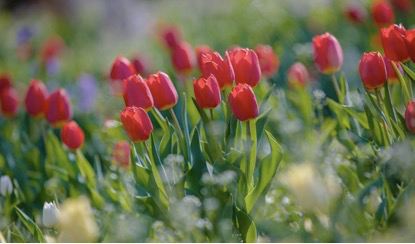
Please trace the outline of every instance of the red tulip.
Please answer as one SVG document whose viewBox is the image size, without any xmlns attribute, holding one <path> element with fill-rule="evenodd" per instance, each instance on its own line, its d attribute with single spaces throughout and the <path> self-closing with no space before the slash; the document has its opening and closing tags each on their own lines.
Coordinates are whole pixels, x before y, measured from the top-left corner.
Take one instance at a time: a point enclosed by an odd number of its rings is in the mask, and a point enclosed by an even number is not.
<svg viewBox="0 0 415 244">
<path fill-rule="evenodd" d="M 383 87 L 386 81 L 387 77 L 386 69 L 384 61 L 380 53 L 376 52 L 371 52 L 369 53 L 364 53 L 359 63 L 359 70 L 360 76 L 364 86 L 367 90 L 372 91 Z"/>
<path fill-rule="evenodd" d="M 210 54 L 214 52 L 209 46 L 205 45 L 200 45 L 195 48 L 195 51 L 197 59 L 198 66 L 200 71 L 202 71 L 203 62 L 202 61 L 202 56 L 205 54 Z"/>
<path fill-rule="evenodd" d="M 413 2 L 410 1 L 412 0 L 392 0 L 393 4 L 400 10 L 405 12 L 409 12 L 412 8 L 413 6 Z"/>
<path fill-rule="evenodd" d="M 126 107 L 131 107 L 133 106 L 140 107 L 148 111 L 153 107 L 153 98 L 149 89 L 146 83 L 140 75 L 133 75 L 124 80 L 123 85 L 123 96 L 125 103 Z"/>
<path fill-rule="evenodd" d="M 213 52 L 215 53 L 203 55 L 202 60 L 202 72 L 204 77 L 207 78 L 212 74 L 214 75 L 218 82 L 220 89 L 223 90 L 232 85 L 234 81 L 235 77 L 234 71 L 232 66 L 228 52 L 225 53 L 225 61 L 218 52 Z"/>
<path fill-rule="evenodd" d="M 367 13 L 363 7 L 359 5 L 349 5 L 345 11 L 346 18 L 350 21 L 354 23 L 359 24 L 363 23 L 366 19 L 367 17 Z"/>
<path fill-rule="evenodd" d="M 41 54 L 41 59 L 44 63 L 45 62 L 49 59 L 53 58 L 59 55 L 63 50 L 65 45 L 62 39 L 58 36 L 50 36 L 43 45 L 41 51 L 40 56 Z"/>
<path fill-rule="evenodd" d="M 376 25 L 380 27 L 388 25 L 394 22 L 394 18 L 395 18 L 393 9 L 392 7 L 387 1 L 383 0 L 379 0 L 372 5 L 372 16 L 374 21 Z"/>
<path fill-rule="evenodd" d="M 3 89 L 8 88 L 11 86 L 12 80 L 11 82 L 11 78 L 7 73 L 3 73 L 1 74 L 0 75 L 0 93 Z"/>
<path fill-rule="evenodd" d="M 113 161 L 117 162 L 121 167 L 128 168 L 130 167 L 130 146 L 128 142 L 124 140 L 123 140 L 116 143 L 113 149 L 112 156 Z"/>
<path fill-rule="evenodd" d="M 71 121 L 69 122 L 64 124 L 64 125 L 61 131 L 61 136 L 62 140 L 67 147 L 72 150 L 77 150 L 75 149 L 81 148 L 84 142 L 84 133 L 83 131 L 75 121 Z"/>
<path fill-rule="evenodd" d="M 305 87 L 307 84 L 309 80 L 309 75 L 308 71 L 305 66 L 301 63 L 300 62 L 296 62 L 288 69 L 287 74 L 288 85 L 292 88 L 299 87 Z"/>
<path fill-rule="evenodd" d="M 7 117 L 12 117 L 17 113 L 18 107 L 18 97 L 16 92 L 14 88 L 10 86 L 11 87 L 6 87 L 1 90 L 0 93 L 0 100 L 1 110 L 4 116 Z"/>
<path fill-rule="evenodd" d="M 117 96 L 121 96 L 122 92 L 122 90 L 123 80 L 136 73 L 134 66 L 132 65 L 128 59 L 120 55 L 115 60 L 112 65 L 111 73 L 110 74 L 111 82 L 111 86 L 113 93 Z"/>
<path fill-rule="evenodd" d="M 177 103 L 178 99 L 178 95 L 176 90 L 171 80 L 168 75 L 160 71 L 155 74 L 150 75 L 146 82 L 151 92 L 154 101 L 154 105 L 157 109 L 162 110 L 170 109 Z"/>
<path fill-rule="evenodd" d="M 261 71 L 258 58 L 255 52 L 250 49 L 247 48 L 243 49 L 236 49 L 230 52 L 230 59 L 234 70 L 235 76 L 235 82 L 238 84 L 242 83 L 250 85 L 251 87 L 255 87 L 259 82 L 261 78 Z"/>
<path fill-rule="evenodd" d="M 133 142 L 141 142 L 145 141 L 149 138 L 150 134 L 153 130 L 153 126 L 150 119 L 148 115 L 144 109 L 133 106 L 134 107 L 126 107 L 120 114 L 121 121 L 127 134 Z"/>
<path fill-rule="evenodd" d="M 175 47 L 177 45 L 182 41 L 181 33 L 179 29 L 176 26 L 172 25 L 170 26 L 166 26 L 162 29 L 161 34 L 162 40 L 167 47 L 171 49 Z"/>
<path fill-rule="evenodd" d="M 396 61 L 404 62 L 409 60 L 409 56 L 405 40 L 406 32 L 405 28 L 401 25 L 391 25 L 387 28 L 381 28 L 381 38 L 384 51 L 387 58 L 391 60 Z"/>
<path fill-rule="evenodd" d="M 198 80 L 194 79 L 193 83 L 194 91 L 196 99 L 197 102 L 200 107 L 206 109 L 211 109 L 217 107 L 220 103 L 221 100 L 220 91 L 219 85 L 214 75 L 211 74 L 207 79 L 200 77 Z"/>
<path fill-rule="evenodd" d="M 33 79 L 26 94 L 25 100 L 25 104 L 26 110 L 29 115 L 33 117 L 43 117 L 44 115 L 44 110 L 45 104 L 48 94 L 47 88 L 45 86 L 42 81 L 34 79 Z"/>
<path fill-rule="evenodd" d="M 148 71 L 148 65 L 147 60 L 143 57 L 136 55 L 131 60 L 131 62 L 134 67 L 135 73 L 138 74 L 142 75 L 146 75 Z"/>
<path fill-rule="evenodd" d="M 395 71 L 393 67 L 391 62 L 394 62 L 398 69 L 403 76 L 404 72 L 399 62 L 392 61 L 387 58 L 388 57 L 383 56 L 384 61 L 387 73 L 387 77 L 389 84 L 399 83 L 398 75 Z"/>
<path fill-rule="evenodd" d="M 279 66 L 279 60 L 275 53 L 273 51 L 272 47 L 268 45 L 265 45 L 259 44 L 255 46 L 254 50 L 258 57 L 261 70 L 262 74 L 267 78 L 269 78 L 276 74 L 278 70 Z"/>
<path fill-rule="evenodd" d="M 69 97 L 64 89 L 60 88 L 52 93 L 46 100 L 44 107 L 44 113 L 45 117 L 49 124 L 55 127 L 61 127 L 65 123 L 72 118 L 72 110 Z"/>
<path fill-rule="evenodd" d="M 342 48 L 336 38 L 330 34 L 326 32 L 325 34 L 321 35 L 317 35 L 313 38 L 312 42 L 313 44 L 314 60 L 320 72 L 328 75 L 333 74 L 340 70 L 343 62 L 343 53 Z"/>
<path fill-rule="evenodd" d="M 415 100 L 411 100 L 413 101 L 409 101 L 405 111 L 405 118 L 406 126 L 409 131 L 413 133 L 415 133 Z"/>
<path fill-rule="evenodd" d="M 171 50 L 171 58 L 173 66 L 177 72 L 183 74 L 190 73 L 195 63 L 195 56 L 192 48 L 190 44 L 186 42 L 182 42 L 174 46 Z"/>
<path fill-rule="evenodd" d="M 233 113 L 238 120 L 244 121 L 256 118 L 258 115 L 258 106 L 255 95 L 250 85 L 244 84 L 239 84 L 232 88 L 229 98 L 229 102 Z"/>
<path fill-rule="evenodd" d="M 405 40 L 408 52 L 409 55 L 411 60 L 415 63 L 415 29 L 411 29 L 413 30 L 408 30 L 406 31 L 406 35 Z"/>
</svg>

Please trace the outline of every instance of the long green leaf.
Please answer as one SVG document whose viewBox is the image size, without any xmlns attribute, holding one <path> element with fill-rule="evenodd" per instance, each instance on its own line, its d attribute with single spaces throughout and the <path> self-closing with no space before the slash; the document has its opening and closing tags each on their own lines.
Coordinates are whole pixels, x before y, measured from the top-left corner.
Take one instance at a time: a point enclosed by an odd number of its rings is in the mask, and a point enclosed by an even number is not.
<svg viewBox="0 0 415 244">
<path fill-rule="evenodd" d="M 45 243 L 46 242 L 44 238 L 43 234 L 39 227 L 34 223 L 32 219 L 29 218 L 22 210 L 17 207 L 15 207 L 17 215 L 22 222 L 29 231 L 36 239 L 39 242 Z"/>
</svg>

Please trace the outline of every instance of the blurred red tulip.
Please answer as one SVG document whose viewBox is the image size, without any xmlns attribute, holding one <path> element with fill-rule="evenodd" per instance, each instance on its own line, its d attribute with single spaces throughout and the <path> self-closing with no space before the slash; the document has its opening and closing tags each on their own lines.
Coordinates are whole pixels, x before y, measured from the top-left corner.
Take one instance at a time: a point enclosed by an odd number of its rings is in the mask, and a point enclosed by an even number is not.
<svg viewBox="0 0 415 244">
<path fill-rule="evenodd" d="M 33 79 L 31 82 L 28 90 L 25 97 L 25 104 L 26 110 L 29 115 L 33 117 L 43 117 L 44 115 L 44 110 L 45 104 L 48 94 L 47 88 L 46 87 L 43 83 L 43 82 L 39 80 Z"/>
<path fill-rule="evenodd" d="M 412 9 L 413 5 L 413 1 L 409 0 L 392 0 L 393 4 L 400 10 L 406 12 L 408 12 Z"/>
<path fill-rule="evenodd" d="M 45 117 L 49 124 L 55 127 L 61 127 L 65 123 L 72 118 L 72 110 L 69 97 L 66 92 L 63 88 L 59 88 L 59 89 L 52 93 L 46 100 L 44 107 L 44 113 Z"/>
<path fill-rule="evenodd" d="M 128 142 L 124 140 L 117 142 L 114 146 L 112 154 L 112 159 L 120 166 L 125 168 L 129 168 L 130 166 L 130 146 Z"/>
<path fill-rule="evenodd" d="M 379 52 L 371 52 L 369 53 L 364 53 L 359 63 L 359 70 L 360 76 L 364 86 L 368 91 L 372 91 L 375 89 L 379 89 L 383 87 L 387 79 L 386 67 L 383 58 Z"/>
<path fill-rule="evenodd" d="M 235 82 L 238 84 L 242 83 L 250 85 L 251 87 L 255 87 L 259 82 L 261 78 L 261 71 L 258 58 L 255 52 L 250 49 L 247 48 L 243 49 L 236 49 L 229 53 L 230 59 L 234 70 L 235 76 Z"/>
<path fill-rule="evenodd" d="M 151 92 L 154 101 L 154 105 L 157 109 L 162 110 L 170 109 L 177 103 L 178 99 L 178 95 L 176 89 L 173 84 L 169 76 L 165 73 L 160 71 L 155 74 L 150 75 L 146 82 Z"/>
<path fill-rule="evenodd" d="M 84 133 L 83 131 L 75 121 L 71 121 L 69 122 L 64 124 L 64 125 L 61 131 L 61 137 L 63 142 L 69 149 L 74 150 L 81 148 L 84 142 Z"/>
<path fill-rule="evenodd" d="M 144 110 L 149 111 L 153 106 L 153 98 L 150 90 L 146 83 L 140 75 L 132 75 L 123 81 L 123 96 L 125 103 L 126 107 L 130 107 L 134 106 L 143 108 Z"/>
<path fill-rule="evenodd" d="M 233 45 L 231 45 L 226 51 L 230 53 L 230 52 L 240 49 L 242 49 L 239 45 L 235 44 Z"/>
<path fill-rule="evenodd" d="M 391 25 L 387 28 L 381 28 L 381 38 L 384 51 L 387 58 L 394 61 L 405 62 L 409 60 L 409 56 L 405 40 L 406 32 L 405 28 L 401 25 Z"/>
<path fill-rule="evenodd" d="M 235 76 L 228 52 L 225 53 L 225 61 L 218 52 L 213 52 L 215 53 L 203 55 L 202 60 L 202 72 L 204 77 L 207 78 L 212 74 L 214 75 L 218 82 L 220 89 L 223 90 L 232 85 L 235 79 Z"/>
<path fill-rule="evenodd" d="M 134 67 L 135 73 L 138 74 L 143 75 L 147 75 L 148 69 L 149 69 L 147 61 L 144 57 L 136 55 L 131 59 L 131 62 Z"/>
<path fill-rule="evenodd" d="M 245 121 L 256 118 L 258 115 L 258 106 L 256 98 L 251 86 L 244 84 L 237 84 L 232 90 L 229 96 L 229 102 L 233 113 L 237 119 L 241 121 Z"/>
<path fill-rule="evenodd" d="M 321 73 L 329 75 L 338 72 L 341 68 L 343 61 L 343 53 L 342 48 L 339 43 L 337 39 L 332 35 L 326 32 L 325 34 L 321 35 L 317 35 L 312 39 L 313 46 L 314 60 L 318 68 Z"/>
<path fill-rule="evenodd" d="M 126 107 L 120 114 L 121 121 L 127 134 L 133 142 L 141 142 L 145 141 L 149 138 L 151 133 L 153 130 L 153 126 L 149 117 L 145 110 L 141 108 L 133 107 Z"/>
<path fill-rule="evenodd" d="M 289 68 L 287 72 L 287 76 L 288 86 L 292 88 L 300 87 L 304 87 L 308 84 L 309 80 L 309 75 L 308 71 L 305 66 L 301 63 L 300 62 L 296 62 Z"/>
<path fill-rule="evenodd" d="M 394 84 L 399 83 L 398 75 L 395 71 L 393 67 L 391 62 L 394 62 L 398 69 L 403 76 L 404 72 L 399 62 L 389 60 L 387 57 L 383 56 L 384 61 L 387 73 L 387 77 L 389 85 L 390 84 Z"/>
<path fill-rule="evenodd" d="M 122 94 L 123 80 L 136 73 L 134 66 L 132 65 L 128 59 L 123 56 L 119 55 L 115 60 L 112 65 L 110 76 L 111 82 L 111 87 L 113 94 L 117 96 L 121 96 Z"/>
<path fill-rule="evenodd" d="M 415 133 L 415 100 L 413 100 L 408 102 L 405 112 L 405 120 L 406 126 L 409 132 Z"/>
<path fill-rule="evenodd" d="M 194 67 L 195 61 L 195 55 L 193 50 L 190 44 L 186 42 L 182 42 L 174 46 L 171 50 L 171 58 L 173 66 L 178 73 L 182 74 L 186 74 L 191 72 L 193 67 Z"/>
<path fill-rule="evenodd" d="M 18 109 L 18 98 L 17 93 L 13 87 L 9 86 L 4 88 L 0 91 L 0 102 L 2 114 L 6 117 L 12 117 L 17 113 Z"/>
<path fill-rule="evenodd" d="M 11 86 L 12 80 L 11 82 L 11 78 L 7 73 L 3 73 L 1 74 L 0 75 L 0 93 L 3 89 L 8 88 Z"/>
<path fill-rule="evenodd" d="M 365 21 L 367 17 L 367 13 L 363 6 L 359 5 L 349 5 L 346 9 L 345 11 L 345 15 L 347 19 L 351 22 L 356 24 L 360 24 L 364 22 Z"/>
<path fill-rule="evenodd" d="M 50 59 L 53 58 L 57 57 L 63 50 L 65 46 L 65 45 L 61 37 L 57 36 L 50 36 L 44 43 L 41 50 L 40 55 L 42 62 L 45 62 Z"/>
<path fill-rule="evenodd" d="M 259 44 L 255 46 L 254 50 L 258 57 L 261 70 L 262 74 L 267 78 L 270 78 L 277 73 L 279 66 L 279 60 L 275 53 L 273 51 L 272 47 L 268 45 L 265 45 Z"/>
<path fill-rule="evenodd" d="M 195 48 L 195 52 L 196 54 L 198 66 L 200 71 L 202 72 L 202 67 L 203 63 L 202 60 L 202 56 L 205 54 L 212 54 L 214 52 L 209 46 L 205 45 L 200 45 Z"/>
<path fill-rule="evenodd" d="M 415 29 L 411 29 L 413 30 L 407 30 L 406 32 L 405 43 L 406 41 L 407 50 L 411 60 L 415 63 Z"/>
<path fill-rule="evenodd" d="M 220 104 L 221 100 L 220 90 L 219 85 L 214 75 L 211 74 L 208 78 L 204 79 L 206 78 L 200 77 L 198 80 L 194 79 L 193 83 L 194 91 L 196 99 L 197 102 L 200 107 L 206 109 L 211 109 L 216 107 Z"/>
<path fill-rule="evenodd" d="M 374 21 L 377 26 L 381 27 L 389 25 L 393 23 L 395 18 L 394 13 L 394 11 L 392 7 L 387 1 L 383 0 L 377 0 L 372 6 L 372 16 Z"/>
<path fill-rule="evenodd" d="M 162 27 L 161 34 L 162 40 L 164 45 L 169 48 L 172 49 L 182 41 L 181 33 L 179 28 L 178 27 L 173 25 L 168 25 L 170 26 L 166 26 Z"/>
</svg>

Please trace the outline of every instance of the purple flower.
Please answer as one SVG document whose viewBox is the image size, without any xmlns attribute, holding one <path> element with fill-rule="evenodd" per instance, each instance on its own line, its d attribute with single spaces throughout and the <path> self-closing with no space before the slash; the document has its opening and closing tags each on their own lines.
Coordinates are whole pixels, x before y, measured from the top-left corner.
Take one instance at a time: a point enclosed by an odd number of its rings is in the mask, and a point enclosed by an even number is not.
<svg viewBox="0 0 415 244">
<path fill-rule="evenodd" d="M 78 80 L 78 107 L 81 112 L 89 112 L 94 109 L 96 101 L 97 93 L 97 84 L 96 80 L 92 75 L 88 74 L 81 74 Z"/>
<path fill-rule="evenodd" d="M 22 26 L 18 31 L 16 36 L 16 40 L 18 45 L 21 45 L 29 41 L 34 36 L 34 32 L 35 32 L 33 28 L 29 26 Z"/>
</svg>

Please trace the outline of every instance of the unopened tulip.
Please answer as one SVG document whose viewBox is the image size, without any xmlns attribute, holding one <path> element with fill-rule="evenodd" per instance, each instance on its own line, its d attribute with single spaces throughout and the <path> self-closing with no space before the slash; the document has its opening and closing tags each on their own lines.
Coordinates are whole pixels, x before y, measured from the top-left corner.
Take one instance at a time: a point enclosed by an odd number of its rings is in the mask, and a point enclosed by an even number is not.
<svg viewBox="0 0 415 244">
<path fill-rule="evenodd" d="M 185 42 L 181 42 L 175 46 L 171 49 L 171 60 L 174 68 L 178 73 L 185 74 L 190 73 L 195 63 L 195 55 L 193 49 L 189 43 Z"/>
<path fill-rule="evenodd" d="M 411 29 L 413 30 L 408 30 L 406 31 L 406 35 L 405 39 L 409 56 L 410 56 L 411 61 L 415 63 L 415 29 Z"/>
<path fill-rule="evenodd" d="M 64 89 L 60 88 L 52 93 L 46 100 L 44 108 L 44 113 L 45 117 L 49 124 L 55 127 L 61 127 L 65 123 L 72 118 L 72 109 L 69 97 Z"/>
<path fill-rule="evenodd" d="M 382 27 L 382 26 L 386 26 L 394 22 L 394 11 L 392 7 L 387 1 L 383 0 L 377 0 L 372 6 L 372 14 L 373 20 L 377 26 Z"/>
<path fill-rule="evenodd" d="M 178 100 L 178 95 L 176 89 L 173 84 L 169 76 L 165 73 L 160 71 L 155 74 L 150 75 L 146 82 L 151 92 L 154 101 L 154 105 L 157 109 L 161 110 L 165 110 L 174 107 Z"/>
<path fill-rule="evenodd" d="M 197 102 L 200 107 L 206 109 L 211 109 L 217 107 L 220 103 L 221 100 L 220 91 L 219 85 L 214 75 L 210 75 L 209 77 L 205 79 L 206 78 L 200 77 L 198 80 L 194 79 L 193 83 L 194 91 L 196 99 Z"/>
<path fill-rule="evenodd" d="M 255 95 L 250 85 L 244 84 L 237 84 L 232 90 L 229 96 L 229 102 L 233 113 L 237 119 L 241 121 L 245 121 L 256 118 L 258 115 L 258 106 Z"/>
<path fill-rule="evenodd" d="M 83 131 L 75 121 L 70 121 L 64 125 L 61 131 L 61 136 L 62 140 L 67 147 L 72 150 L 75 150 L 79 148 L 83 145 L 85 137 Z"/>
<path fill-rule="evenodd" d="M 128 78 L 124 80 L 123 87 L 123 96 L 125 103 L 126 107 L 130 107 L 134 106 L 143 108 L 147 111 L 153 107 L 153 98 L 150 90 L 146 83 L 140 75 L 133 75 Z"/>
<path fill-rule="evenodd" d="M 56 206 L 54 202 L 50 202 L 52 203 L 45 202 L 43 207 L 42 222 L 44 226 L 50 228 L 54 227 L 58 225 L 60 212 Z"/>
<path fill-rule="evenodd" d="M 296 62 L 288 69 L 287 74 L 287 79 L 289 87 L 293 88 L 298 87 L 305 87 L 307 84 L 309 80 L 309 75 L 308 71 L 305 66 L 301 63 L 300 62 Z"/>
<path fill-rule="evenodd" d="M 275 53 L 274 52 L 271 46 L 259 44 L 255 46 L 254 50 L 258 57 L 261 70 L 262 74 L 267 78 L 270 78 L 277 73 L 279 66 L 279 60 Z"/>
<path fill-rule="evenodd" d="M 166 26 L 162 29 L 161 33 L 162 41 L 164 42 L 165 46 L 171 49 L 175 47 L 177 45 L 182 41 L 181 33 L 179 29 L 175 26 L 171 25 L 172 26 Z"/>
<path fill-rule="evenodd" d="M 16 92 L 14 88 L 12 87 L 8 87 L 3 89 L 0 93 L 0 102 L 2 114 L 6 117 L 12 117 L 17 113 L 18 107 L 18 97 Z"/>
<path fill-rule="evenodd" d="M 351 22 L 356 23 L 354 24 L 359 24 L 363 23 L 366 19 L 367 17 L 367 13 L 363 7 L 359 5 L 351 5 L 347 7 L 345 11 L 346 18 Z"/>
<path fill-rule="evenodd" d="M 134 67 L 136 74 L 145 75 L 147 75 L 149 70 L 149 60 L 144 56 L 135 55 L 131 60 L 131 62 Z"/>
<path fill-rule="evenodd" d="M 133 107 L 126 107 L 120 114 L 121 121 L 127 134 L 133 142 L 141 142 L 145 141 L 149 138 L 151 133 L 153 130 L 153 126 L 149 117 L 147 113 L 143 108 Z"/>
<path fill-rule="evenodd" d="M 214 52 L 209 46 L 205 45 L 200 45 L 195 48 L 195 52 L 197 60 L 197 63 L 200 71 L 202 71 L 202 66 L 203 64 L 202 60 L 202 56 L 206 54 L 210 54 Z"/>
<path fill-rule="evenodd" d="M 255 87 L 259 82 L 261 78 L 261 69 L 259 63 L 258 57 L 254 51 L 250 49 L 246 48 L 244 49 L 236 49 L 230 52 L 230 59 L 234 70 L 235 76 L 235 82 L 238 84 L 242 83 L 243 84 L 247 84 L 251 86 L 251 87 Z"/>
<path fill-rule="evenodd" d="M 314 60 L 320 72 L 324 74 L 330 75 L 335 73 L 340 70 L 343 63 L 343 53 L 342 48 L 336 38 L 332 35 L 326 32 L 325 34 L 315 36 L 312 41 L 313 45 Z"/>
<path fill-rule="evenodd" d="M 43 62 L 47 62 L 47 61 L 56 57 L 62 52 L 65 46 L 65 45 L 61 37 L 57 36 L 50 36 L 43 45 L 41 51 L 40 50 L 41 59 Z"/>
<path fill-rule="evenodd" d="M 403 76 L 404 72 L 399 62 L 392 61 L 388 59 L 388 58 L 384 56 L 384 61 L 387 73 L 387 77 L 389 84 L 392 84 L 399 83 L 398 75 L 395 71 L 391 62 L 394 62 L 398 69 Z"/>
<path fill-rule="evenodd" d="M 204 77 L 206 78 L 213 74 L 217 80 L 219 85 L 220 89 L 223 90 L 232 85 L 235 79 L 235 76 L 228 52 L 225 53 L 225 61 L 219 53 L 215 52 L 210 54 L 206 54 L 202 56 L 202 72 Z"/>
<path fill-rule="evenodd" d="M 115 162 L 122 167 L 127 168 L 131 167 L 130 166 L 130 146 L 128 142 L 124 140 L 116 143 L 113 149 L 112 158 L 114 162 Z"/>
<path fill-rule="evenodd" d="M 134 66 L 130 62 L 128 59 L 120 55 L 115 60 L 112 65 L 111 74 L 110 72 L 111 83 L 111 87 L 113 94 L 117 96 L 121 96 L 122 94 L 123 80 L 127 78 L 136 73 Z"/>
<path fill-rule="evenodd" d="M 394 61 L 404 62 L 409 60 L 409 56 L 405 40 L 406 32 L 405 28 L 401 25 L 391 25 L 387 28 L 381 28 L 381 38 L 384 51 L 387 58 Z"/>
<path fill-rule="evenodd" d="M 392 0 L 392 3 L 400 10 L 405 12 L 409 12 L 413 7 L 413 1 L 411 0 Z"/>
<path fill-rule="evenodd" d="M 47 89 L 43 82 L 39 80 L 33 79 L 31 82 L 28 90 L 25 97 L 25 104 L 26 110 L 29 115 L 33 117 L 43 117 L 44 115 L 44 108 L 48 93 Z"/>
<path fill-rule="evenodd" d="M 372 91 L 376 89 L 382 88 L 386 82 L 387 76 L 385 64 L 383 58 L 380 53 L 376 52 L 372 52 L 368 53 L 364 53 L 359 63 L 359 70 L 360 76 L 364 86 L 367 90 Z"/>
<path fill-rule="evenodd" d="M 415 100 L 411 100 L 413 101 L 409 101 L 405 111 L 405 120 L 406 126 L 409 131 L 413 133 L 415 133 Z"/>
<path fill-rule="evenodd" d="M 12 82 L 11 83 L 11 79 L 10 77 L 7 73 L 3 73 L 1 74 L 0 75 L 0 92 L 5 88 L 6 88 L 10 87 Z"/>
<path fill-rule="evenodd" d="M 13 190 L 13 185 L 11 180 L 9 176 L 7 175 L 5 175 L 0 177 L 0 194 L 5 197 L 11 194 Z"/>
</svg>

